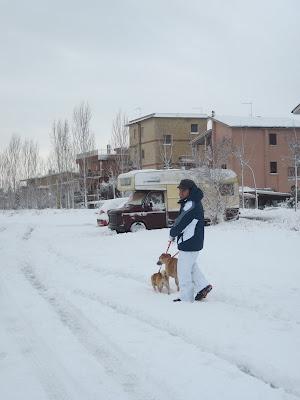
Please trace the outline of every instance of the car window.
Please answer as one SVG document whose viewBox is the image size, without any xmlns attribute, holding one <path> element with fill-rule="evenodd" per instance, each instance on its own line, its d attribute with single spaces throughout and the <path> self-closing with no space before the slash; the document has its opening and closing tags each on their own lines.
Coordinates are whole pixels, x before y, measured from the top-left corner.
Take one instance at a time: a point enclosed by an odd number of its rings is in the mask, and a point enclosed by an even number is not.
<svg viewBox="0 0 300 400">
<path fill-rule="evenodd" d="M 142 204 L 145 197 L 145 192 L 133 192 L 129 199 L 127 204 L 130 205 L 140 205 Z"/>
<path fill-rule="evenodd" d="M 155 210 L 163 210 L 165 209 L 164 196 L 163 192 L 150 192 L 147 197 L 147 203 L 150 204 L 151 202 L 152 206 L 152 209 Z"/>
</svg>

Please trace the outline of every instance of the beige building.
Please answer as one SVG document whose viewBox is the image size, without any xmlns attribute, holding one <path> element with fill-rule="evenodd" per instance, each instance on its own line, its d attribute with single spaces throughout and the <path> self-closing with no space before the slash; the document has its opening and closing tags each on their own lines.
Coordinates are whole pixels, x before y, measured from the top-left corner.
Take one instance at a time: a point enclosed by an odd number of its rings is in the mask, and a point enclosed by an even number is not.
<svg viewBox="0 0 300 400">
<path fill-rule="evenodd" d="M 220 161 L 219 167 L 229 168 L 236 172 L 238 176 L 240 185 L 242 181 L 241 159 L 244 167 L 244 185 L 250 187 L 254 188 L 254 179 L 258 188 L 269 188 L 276 191 L 283 192 L 291 192 L 292 188 L 295 184 L 295 169 L 289 144 L 295 141 L 300 144 L 300 121 L 286 118 L 244 117 L 216 116 L 210 122 L 211 128 L 205 132 L 198 135 L 193 141 L 193 145 L 197 146 L 199 154 L 209 153 L 211 158 L 214 159 L 217 153 L 222 155 L 222 146 L 226 148 L 226 143 L 230 143 L 230 152 L 223 154 L 224 159 Z M 298 174 L 300 179 L 300 166 L 298 166 Z"/>
<path fill-rule="evenodd" d="M 207 130 L 207 122 L 208 116 L 204 114 L 164 114 L 154 113 L 129 121 L 130 153 L 130 159 L 133 168 L 140 169 L 152 168 L 157 169 L 173 167 L 188 167 L 192 160 L 191 156 L 192 154 L 191 141 L 194 137 Z"/>
</svg>

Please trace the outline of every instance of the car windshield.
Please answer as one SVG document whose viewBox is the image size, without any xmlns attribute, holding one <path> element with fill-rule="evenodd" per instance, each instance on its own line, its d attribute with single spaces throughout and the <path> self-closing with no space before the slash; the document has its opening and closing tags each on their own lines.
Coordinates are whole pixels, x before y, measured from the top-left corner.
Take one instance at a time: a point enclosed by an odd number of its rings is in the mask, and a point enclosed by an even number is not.
<svg viewBox="0 0 300 400">
<path fill-rule="evenodd" d="M 127 205 L 142 205 L 146 193 L 144 192 L 133 192 L 133 193 L 130 197 L 127 203 Z"/>
</svg>

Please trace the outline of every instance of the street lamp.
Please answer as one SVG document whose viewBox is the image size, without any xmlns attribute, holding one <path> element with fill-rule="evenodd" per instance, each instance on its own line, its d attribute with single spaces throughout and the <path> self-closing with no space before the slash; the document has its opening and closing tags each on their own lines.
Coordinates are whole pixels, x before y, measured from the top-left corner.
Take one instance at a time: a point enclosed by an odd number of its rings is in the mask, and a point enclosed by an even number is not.
<svg viewBox="0 0 300 400">
<path fill-rule="evenodd" d="M 257 189 L 255 176 L 254 172 L 252 168 L 248 163 L 244 162 L 245 164 L 250 170 L 252 174 L 254 183 L 255 191 L 255 207 L 257 210 L 258 206 L 258 198 Z"/>
</svg>

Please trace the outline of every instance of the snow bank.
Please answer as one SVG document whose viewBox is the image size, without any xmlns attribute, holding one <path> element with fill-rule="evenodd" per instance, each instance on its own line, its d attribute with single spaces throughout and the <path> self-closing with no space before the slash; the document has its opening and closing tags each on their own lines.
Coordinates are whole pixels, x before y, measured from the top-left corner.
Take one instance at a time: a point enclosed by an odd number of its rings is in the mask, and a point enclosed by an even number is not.
<svg viewBox="0 0 300 400">
<path fill-rule="evenodd" d="M 293 209 L 280 207 L 272 208 L 267 208 L 263 210 L 247 209 L 241 209 L 240 212 L 241 218 L 245 218 L 258 221 L 266 222 L 272 225 L 277 228 L 295 231 L 300 231 L 300 209 L 296 213 Z"/>
<path fill-rule="evenodd" d="M 109 219 L 107 214 L 109 210 L 121 208 L 125 205 L 129 198 L 127 197 L 123 197 L 125 198 L 118 198 L 106 200 L 104 200 L 99 209 L 99 215 L 98 220 L 107 222 L 108 224 Z"/>
</svg>

